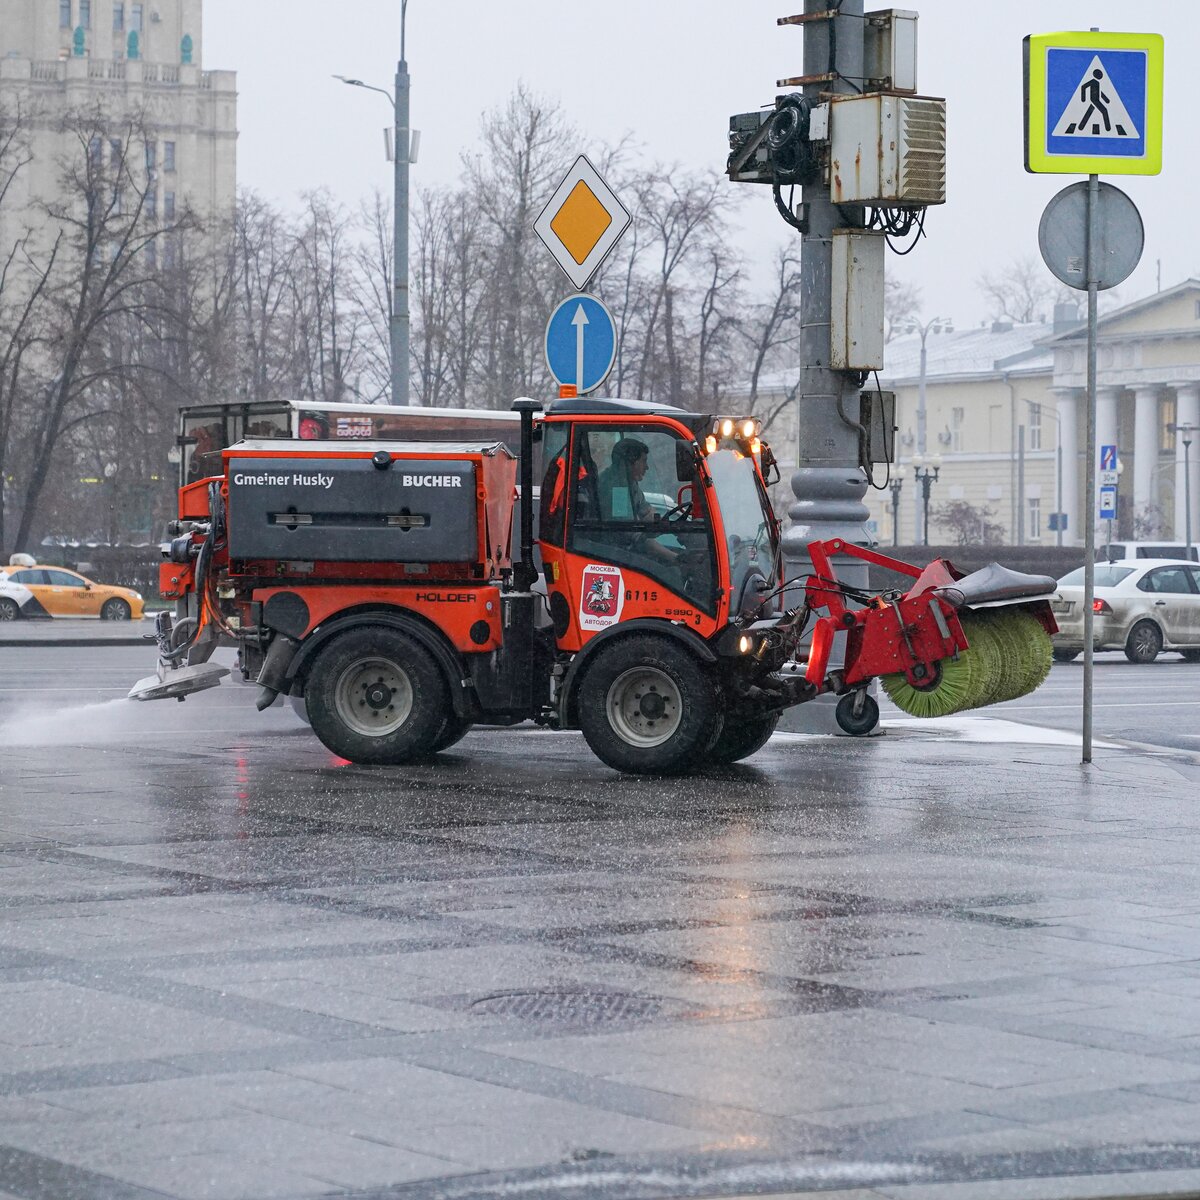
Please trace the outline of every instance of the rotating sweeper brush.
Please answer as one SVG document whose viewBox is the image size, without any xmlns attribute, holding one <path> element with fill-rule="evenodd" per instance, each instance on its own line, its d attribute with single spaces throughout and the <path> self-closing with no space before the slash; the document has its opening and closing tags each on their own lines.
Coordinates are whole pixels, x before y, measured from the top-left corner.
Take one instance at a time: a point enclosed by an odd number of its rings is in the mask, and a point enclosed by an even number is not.
<svg viewBox="0 0 1200 1200">
<path fill-rule="evenodd" d="M 879 678 L 886 694 L 899 709 L 918 717 L 937 717 L 1011 700 L 1031 693 L 1046 679 L 1051 663 L 1051 636 L 1057 629 L 1048 602 L 1056 587 L 1054 579 L 1017 573 L 994 563 L 966 577 L 945 560 L 937 560 L 921 569 L 839 540 L 809 545 L 815 572 L 806 586 L 809 606 L 828 612 L 816 622 L 806 675 L 811 684 L 846 695 L 838 710 L 838 722 L 851 733 L 876 715 L 866 689 L 872 678 Z M 915 581 L 907 592 L 887 592 L 873 596 L 857 595 L 836 580 L 829 559 L 846 554 L 909 576 Z M 827 670 L 834 637 L 839 631 L 846 634 L 845 665 L 840 672 Z M 847 597 L 865 604 L 852 611 L 846 605 Z"/>
</svg>

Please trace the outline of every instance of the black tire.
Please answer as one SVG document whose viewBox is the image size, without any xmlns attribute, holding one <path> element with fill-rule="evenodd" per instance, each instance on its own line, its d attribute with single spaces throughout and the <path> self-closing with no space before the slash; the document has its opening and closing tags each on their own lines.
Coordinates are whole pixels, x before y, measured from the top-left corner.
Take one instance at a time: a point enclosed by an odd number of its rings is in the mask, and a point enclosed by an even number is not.
<svg viewBox="0 0 1200 1200">
<path fill-rule="evenodd" d="M 455 715 L 451 715 L 446 721 L 442 731 L 435 739 L 433 749 L 436 754 L 450 748 L 459 742 L 473 727 L 473 723 Z"/>
<path fill-rule="evenodd" d="M 100 619 L 107 621 L 127 621 L 131 619 L 131 607 L 126 601 L 116 598 L 111 598 L 102 605 L 100 612 Z"/>
<path fill-rule="evenodd" d="M 1068 663 L 1073 661 L 1080 655 L 1081 651 L 1077 650 L 1062 649 L 1054 648 L 1052 652 L 1053 661 L 1061 663 Z"/>
<path fill-rule="evenodd" d="M 1184 650 L 1180 652 L 1183 660 L 1189 663 L 1196 663 L 1200 662 L 1200 650 Z"/>
<path fill-rule="evenodd" d="M 447 685 L 437 665 L 427 650 L 402 632 L 390 628 L 366 627 L 341 634 L 318 653 L 305 685 L 305 704 L 311 727 L 323 744 L 340 757 L 359 764 L 397 764 L 432 755 L 450 707 Z"/>
<path fill-rule="evenodd" d="M 20 607 L 16 601 L 9 597 L 0 597 L 0 622 L 14 621 L 20 619 L 21 615 Z"/>
<path fill-rule="evenodd" d="M 859 713 L 854 712 L 859 698 L 853 691 L 842 696 L 835 709 L 835 718 L 840 728 L 846 733 L 853 736 L 864 736 L 871 733 L 878 726 L 880 714 L 877 702 L 869 694 L 861 696 L 861 707 Z"/>
<path fill-rule="evenodd" d="M 711 763 L 722 765 L 732 764 L 751 756 L 765 745 L 777 728 L 781 715 L 777 713 L 767 717 L 761 717 L 733 724 L 727 720 L 708 757 Z"/>
<path fill-rule="evenodd" d="M 578 706 L 580 727 L 590 748 L 604 764 L 630 774 L 675 775 L 702 767 L 722 731 L 723 719 L 716 682 L 693 653 L 672 639 L 631 634 L 598 651 L 594 662 L 589 665 L 580 687 Z"/>
<path fill-rule="evenodd" d="M 1138 664 L 1148 664 L 1153 662 L 1162 650 L 1163 640 L 1160 630 L 1153 621 L 1143 620 L 1136 623 L 1128 635 L 1124 650 L 1126 657 L 1130 662 Z"/>
</svg>

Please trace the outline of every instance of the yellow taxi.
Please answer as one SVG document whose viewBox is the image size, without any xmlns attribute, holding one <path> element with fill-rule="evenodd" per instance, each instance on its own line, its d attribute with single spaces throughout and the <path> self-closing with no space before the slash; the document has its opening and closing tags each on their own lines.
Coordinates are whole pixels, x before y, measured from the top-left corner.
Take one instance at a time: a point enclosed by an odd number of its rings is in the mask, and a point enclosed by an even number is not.
<svg viewBox="0 0 1200 1200">
<path fill-rule="evenodd" d="M 97 618 L 104 620 L 139 620 L 143 618 L 144 606 L 141 594 L 131 589 L 100 584 L 66 568 L 38 565 L 11 565 L 3 569 L 9 583 L 28 590 L 31 598 L 19 608 L 20 617 Z"/>
</svg>

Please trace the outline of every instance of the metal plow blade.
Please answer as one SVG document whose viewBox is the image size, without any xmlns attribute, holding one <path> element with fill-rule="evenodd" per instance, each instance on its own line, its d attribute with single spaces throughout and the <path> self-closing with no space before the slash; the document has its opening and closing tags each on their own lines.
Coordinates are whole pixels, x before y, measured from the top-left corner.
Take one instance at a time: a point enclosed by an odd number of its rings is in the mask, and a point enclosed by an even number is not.
<svg viewBox="0 0 1200 1200">
<path fill-rule="evenodd" d="M 157 674 L 138 681 L 129 692 L 128 699 L 143 701 L 174 698 L 182 700 L 187 696 L 219 685 L 222 679 L 230 673 L 229 669 L 213 663 L 201 663 L 177 668 L 159 666 Z"/>
</svg>

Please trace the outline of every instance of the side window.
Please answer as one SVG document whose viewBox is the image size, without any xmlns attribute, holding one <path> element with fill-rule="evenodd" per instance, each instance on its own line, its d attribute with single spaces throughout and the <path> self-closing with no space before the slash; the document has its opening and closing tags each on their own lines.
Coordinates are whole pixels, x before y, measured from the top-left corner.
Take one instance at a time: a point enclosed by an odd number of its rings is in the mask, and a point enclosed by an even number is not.
<svg viewBox="0 0 1200 1200">
<path fill-rule="evenodd" d="M 1200 594 L 1200 568 L 1187 568 L 1188 572 L 1191 578 L 1194 590 Z"/>
<path fill-rule="evenodd" d="M 26 586 L 47 585 L 48 581 L 48 571 L 34 568 L 15 573 L 11 576 L 15 581 Z"/>
<path fill-rule="evenodd" d="M 568 476 L 568 444 L 570 425 L 548 425 L 544 427 L 542 450 L 545 467 L 540 492 L 540 508 L 539 539 L 553 546 L 562 547 L 564 543 Z"/>
<path fill-rule="evenodd" d="M 1138 584 L 1142 591 L 1164 594 L 1190 594 L 1191 588 L 1189 581 L 1188 569 L 1183 567 L 1166 567 L 1151 572 Z"/>
<path fill-rule="evenodd" d="M 59 570 L 47 570 L 42 573 L 47 577 L 47 581 L 51 586 L 80 588 L 84 586 L 82 579 L 68 572 Z"/>
<path fill-rule="evenodd" d="M 627 426 L 607 428 L 576 427 L 571 473 L 571 516 L 567 545 L 575 553 L 643 573 L 706 612 L 715 611 L 715 566 L 712 540 L 702 492 L 679 480 L 676 450 L 681 438 L 666 430 Z"/>
</svg>

